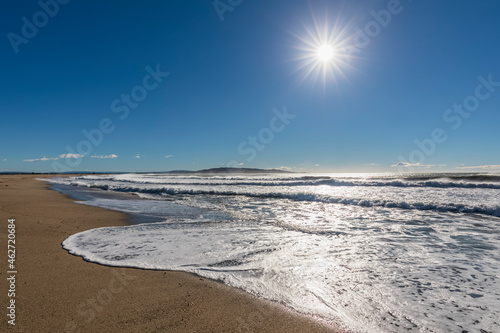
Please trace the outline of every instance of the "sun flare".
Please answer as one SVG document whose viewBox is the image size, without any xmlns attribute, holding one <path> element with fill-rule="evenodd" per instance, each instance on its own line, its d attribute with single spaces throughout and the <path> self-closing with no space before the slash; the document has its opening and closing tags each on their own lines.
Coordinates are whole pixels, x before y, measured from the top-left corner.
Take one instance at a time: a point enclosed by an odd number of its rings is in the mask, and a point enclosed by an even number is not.
<svg viewBox="0 0 500 333">
<path fill-rule="evenodd" d="M 298 70 L 303 73 L 301 83 L 311 76 L 314 82 L 321 78 L 325 87 L 328 82 L 336 82 L 339 77 L 345 77 L 345 71 L 351 68 L 349 51 L 351 40 L 347 33 L 347 26 L 341 26 L 337 20 L 334 24 L 329 24 L 327 19 L 320 23 L 314 18 L 312 26 L 304 26 L 304 33 L 296 35 L 301 43 L 298 47 L 300 53 L 295 60 L 301 61 Z"/>
<path fill-rule="evenodd" d="M 318 58 L 323 61 L 328 61 L 333 59 L 334 55 L 334 49 L 331 45 L 327 44 L 324 44 L 318 48 L 317 53 Z"/>
</svg>

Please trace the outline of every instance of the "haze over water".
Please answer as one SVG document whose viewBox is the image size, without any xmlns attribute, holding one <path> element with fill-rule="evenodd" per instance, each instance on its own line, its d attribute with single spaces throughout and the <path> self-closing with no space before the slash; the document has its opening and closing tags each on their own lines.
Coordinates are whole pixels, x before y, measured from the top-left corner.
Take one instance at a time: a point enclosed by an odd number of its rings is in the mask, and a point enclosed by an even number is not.
<svg viewBox="0 0 500 333">
<path fill-rule="evenodd" d="M 80 203 L 114 209 L 153 218 L 161 222 L 89 230 L 71 236 L 62 245 L 70 252 L 103 265 L 187 271 L 218 280 L 264 298 L 282 303 L 298 311 L 342 323 L 344 327 L 363 332 L 496 332 L 500 331 L 500 254 L 500 176 L 469 174 L 363 175 L 317 174 L 210 175 L 123 174 L 108 176 L 89 176 L 53 179 L 54 184 L 73 185 L 69 191 L 85 195 L 88 200 Z M 108 196 L 94 189 L 104 189 L 107 193 L 130 192 L 138 196 Z"/>
</svg>

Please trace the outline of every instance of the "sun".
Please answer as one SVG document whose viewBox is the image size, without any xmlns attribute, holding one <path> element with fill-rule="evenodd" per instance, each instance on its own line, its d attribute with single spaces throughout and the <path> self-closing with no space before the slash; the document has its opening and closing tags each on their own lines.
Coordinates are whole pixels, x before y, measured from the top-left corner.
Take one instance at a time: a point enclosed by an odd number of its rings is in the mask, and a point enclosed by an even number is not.
<svg viewBox="0 0 500 333">
<path fill-rule="evenodd" d="M 300 83 L 304 82 L 306 79 L 311 78 L 313 83 L 319 80 L 323 81 L 325 88 L 329 82 L 333 82 L 337 84 L 338 78 L 346 78 L 345 72 L 352 68 L 350 61 L 351 56 L 349 51 L 352 46 L 352 36 L 349 35 L 348 25 L 341 26 L 339 18 L 332 23 L 326 18 L 321 22 L 313 17 L 312 24 L 306 25 L 303 24 L 303 31 L 298 34 L 294 34 L 300 43 L 296 48 L 299 52 L 295 59 L 299 61 L 299 68 L 296 70 L 302 72 L 302 77 Z"/>
<path fill-rule="evenodd" d="M 320 46 L 317 51 L 317 57 L 322 61 L 329 61 L 333 60 L 335 52 L 334 48 L 330 45 L 328 44 L 324 44 Z"/>
</svg>

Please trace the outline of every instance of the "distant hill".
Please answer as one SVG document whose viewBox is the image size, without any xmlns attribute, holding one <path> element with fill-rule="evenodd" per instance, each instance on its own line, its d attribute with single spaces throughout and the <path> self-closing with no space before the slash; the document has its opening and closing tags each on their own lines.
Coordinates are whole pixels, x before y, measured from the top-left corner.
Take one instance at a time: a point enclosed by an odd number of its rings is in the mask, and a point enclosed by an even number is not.
<svg viewBox="0 0 500 333">
<path fill-rule="evenodd" d="M 219 168 L 214 168 L 199 170 L 198 171 L 184 170 L 142 172 L 99 172 L 83 171 L 61 172 L 57 173 L 51 172 L 45 173 L 23 172 L 0 172 L 0 176 L 2 174 L 6 175 L 11 174 L 116 174 L 135 173 L 139 174 L 156 173 L 186 174 L 258 174 L 281 173 L 294 173 L 289 171 L 274 169 L 243 168 L 221 167 Z"/>
<path fill-rule="evenodd" d="M 246 168 L 219 167 L 221 168 L 215 168 L 205 169 L 196 171 L 178 170 L 170 171 L 167 173 L 181 173 L 204 174 L 246 174 L 255 173 L 259 174 L 270 173 L 292 173 L 288 171 L 273 169 L 268 169 Z"/>
<path fill-rule="evenodd" d="M 247 168 L 236 168 L 222 167 L 220 168 L 213 168 L 196 171 L 196 173 L 291 173 L 288 171 L 273 169 L 269 169 Z"/>
</svg>

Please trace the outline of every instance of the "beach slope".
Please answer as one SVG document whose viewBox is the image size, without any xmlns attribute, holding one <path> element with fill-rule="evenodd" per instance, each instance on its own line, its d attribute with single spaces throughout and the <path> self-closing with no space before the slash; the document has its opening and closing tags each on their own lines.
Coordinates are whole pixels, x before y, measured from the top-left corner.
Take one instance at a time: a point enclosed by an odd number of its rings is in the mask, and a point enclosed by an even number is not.
<svg viewBox="0 0 500 333">
<path fill-rule="evenodd" d="M 48 178 L 42 175 L 0 175 L 0 214 L 2 221 L 0 231 L 1 246 L 0 257 L 0 300 L 4 312 L 0 331 L 5 332 L 338 332 L 334 328 L 305 316 L 295 314 L 276 304 L 258 299 L 248 294 L 216 282 L 187 273 L 158 271 L 108 267 L 86 262 L 81 258 L 68 254 L 61 246 L 61 242 L 74 233 L 98 227 L 128 225 L 129 217 L 122 213 L 74 203 L 72 199 L 56 191 L 48 189 L 48 184 L 34 178 Z M 8 219 L 15 219 L 16 231 L 16 268 L 15 298 L 9 297 L 7 250 Z M 11 299 L 15 299 L 15 326 L 8 324 L 7 308 Z"/>
</svg>

